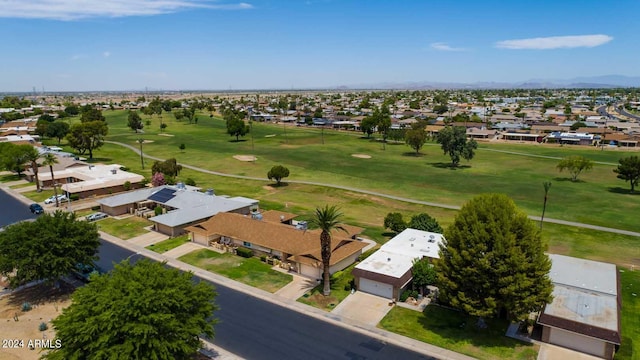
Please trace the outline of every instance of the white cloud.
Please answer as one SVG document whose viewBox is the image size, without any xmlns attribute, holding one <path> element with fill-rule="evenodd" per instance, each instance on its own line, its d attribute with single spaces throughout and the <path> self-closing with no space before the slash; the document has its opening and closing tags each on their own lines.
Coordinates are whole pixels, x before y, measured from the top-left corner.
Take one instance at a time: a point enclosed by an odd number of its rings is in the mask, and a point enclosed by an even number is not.
<svg viewBox="0 0 640 360">
<path fill-rule="evenodd" d="M 103 57 L 104 57 L 106 58 L 111 56 L 111 53 L 109 51 L 105 51 L 104 53 L 103 51 Z"/>
<path fill-rule="evenodd" d="M 430 44 L 431 48 L 441 51 L 466 51 L 466 49 L 462 48 L 458 48 L 452 47 L 449 45 L 445 43 L 441 42 L 438 42 Z"/>
<path fill-rule="evenodd" d="M 2 0 L 0 8 L 0 18 L 28 18 L 62 20 L 74 20 L 87 18 L 108 17 L 146 16 L 170 13 L 188 9 L 238 10 L 254 8 L 250 3 L 221 3 L 215 0 L 94 0 L 90 1 L 70 0 Z"/>
<path fill-rule="evenodd" d="M 70 57 L 70 60 L 74 61 L 82 59 L 89 57 L 88 56 L 84 54 L 75 54 Z"/>
<path fill-rule="evenodd" d="M 509 49 L 536 49 L 541 50 L 565 48 L 587 47 L 589 48 L 599 46 L 609 42 L 613 40 L 613 37 L 601 34 L 596 34 L 594 35 L 561 36 L 508 40 L 500 41 L 495 44 L 495 47 Z"/>
</svg>

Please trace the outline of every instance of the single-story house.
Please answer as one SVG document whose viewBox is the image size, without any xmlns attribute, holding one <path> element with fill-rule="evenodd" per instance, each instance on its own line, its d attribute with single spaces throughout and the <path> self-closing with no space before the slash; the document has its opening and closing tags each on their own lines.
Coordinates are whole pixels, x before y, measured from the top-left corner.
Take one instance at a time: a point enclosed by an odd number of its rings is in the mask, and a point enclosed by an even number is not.
<svg viewBox="0 0 640 360">
<path fill-rule="evenodd" d="M 616 350 L 621 342 L 620 319 L 621 300 L 618 273 L 615 265 L 606 263 L 553 254 L 548 256 L 553 264 L 549 275 L 554 287 L 552 294 L 553 298 L 552 302 L 546 305 L 536 321 L 542 326 L 542 341 L 572 349 L 605 359 L 613 359 Z"/>
<path fill-rule="evenodd" d="M 409 228 L 404 230 L 386 243 L 377 251 L 356 266 L 352 272 L 355 278 L 356 287 L 358 290 L 390 299 L 398 299 L 412 279 L 413 260 L 426 257 L 430 259 L 439 259 L 440 244 L 445 240 L 441 234 L 423 231 Z"/>
<path fill-rule="evenodd" d="M 258 200 L 240 197 L 215 196 L 211 190 L 205 193 L 199 192 L 197 188 L 180 184 L 175 186 L 167 185 L 151 188 L 145 188 L 97 200 L 101 207 L 101 211 L 113 216 L 129 213 L 149 218 L 154 224 L 154 230 L 172 236 L 178 236 L 185 232 L 186 227 L 204 221 L 221 212 L 233 212 L 241 214 L 249 214 L 252 208 L 257 208 Z M 159 206 L 163 209 L 163 214 L 155 216 L 154 209 Z"/>
<path fill-rule="evenodd" d="M 120 192 L 141 187 L 145 177 L 141 175 L 122 170 L 122 166 L 117 164 L 103 165 L 105 164 L 87 164 L 74 160 L 70 158 L 58 157 L 59 166 L 54 165 L 53 180 L 48 166 L 42 166 L 38 168 L 38 179 L 43 187 L 52 186 L 53 182 L 62 184 L 61 189 L 67 196 L 71 196 L 75 195 L 81 198 L 85 198 L 96 195 L 103 195 Z M 35 177 L 29 168 L 26 176 L 33 181 Z"/>
<path fill-rule="evenodd" d="M 587 133 L 569 132 L 553 132 L 546 137 L 546 142 L 553 143 L 567 144 L 582 145 L 592 145 L 600 140 L 600 136 Z"/>
<path fill-rule="evenodd" d="M 233 246 L 249 248 L 257 255 L 266 255 L 288 263 L 288 268 L 312 279 L 321 279 L 323 271 L 320 243 L 320 231 L 289 225 L 296 215 L 279 212 L 266 211 L 263 215 L 255 212 L 250 216 L 234 213 L 219 213 L 206 221 L 186 228 L 193 242 L 208 246 L 218 243 Z M 362 250 L 367 244 L 355 238 L 363 229 L 353 226 L 343 226 L 346 231 L 333 231 L 332 236 L 330 270 L 331 274 L 344 269 L 356 261 Z"/>
</svg>

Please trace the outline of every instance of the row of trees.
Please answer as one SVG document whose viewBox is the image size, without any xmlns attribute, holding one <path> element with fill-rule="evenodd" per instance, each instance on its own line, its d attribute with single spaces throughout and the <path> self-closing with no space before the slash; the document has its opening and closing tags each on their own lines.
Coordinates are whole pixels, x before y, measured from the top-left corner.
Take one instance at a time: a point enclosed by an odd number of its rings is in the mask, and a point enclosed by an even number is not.
<svg viewBox="0 0 640 360">
<path fill-rule="evenodd" d="M 384 220 L 384 227 L 398 234 L 408 228 L 437 233 L 441 233 L 444 231 L 437 221 L 437 220 L 426 213 L 422 213 L 412 216 L 409 222 L 405 222 L 401 213 L 394 212 L 388 213 Z"/>
</svg>

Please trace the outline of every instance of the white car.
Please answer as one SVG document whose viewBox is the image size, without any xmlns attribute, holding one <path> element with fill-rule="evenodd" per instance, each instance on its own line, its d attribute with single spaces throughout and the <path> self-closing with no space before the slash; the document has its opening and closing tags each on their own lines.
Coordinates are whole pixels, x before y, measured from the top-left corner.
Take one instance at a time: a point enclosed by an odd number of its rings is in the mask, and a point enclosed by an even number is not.
<svg viewBox="0 0 640 360">
<path fill-rule="evenodd" d="M 44 201 L 45 204 L 52 204 L 56 202 L 56 197 L 55 195 L 50 197 L 45 200 Z M 57 195 L 58 201 L 58 202 L 62 202 L 67 200 L 67 199 L 66 195 L 62 194 L 61 195 Z"/>
<path fill-rule="evenodd" d="M 93 221 L 95 221 L 109 217 L 108 216 L 108 215 L 104 213 L 99 212 L 86 216 L 86 218 L 85 219 L 90 222 Z"/>
</svg>

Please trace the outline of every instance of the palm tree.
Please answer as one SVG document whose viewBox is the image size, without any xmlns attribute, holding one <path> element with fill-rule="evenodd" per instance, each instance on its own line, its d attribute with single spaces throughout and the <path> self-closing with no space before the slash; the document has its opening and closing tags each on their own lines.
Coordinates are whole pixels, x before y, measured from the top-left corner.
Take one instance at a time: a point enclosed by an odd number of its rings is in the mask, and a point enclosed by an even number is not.
<svg viewBox="0 0 640 360">
<path fill-rule="evenodd" d="M 325 205 L 325 208 L 316 208 L 315 212 L 315 216 L 311 221 L 322 230 L 320 237 L 321 247 L 321 256 L 323 264 L 323 282 L 324 286 L 323 291 L 323 295 L 326 296 L 330 295 L 331 290 L 330 285 L 330 260 L 332 251 L 331 240 L 331 231 L 335 229 L 346 231 L 343 227 L 339 225 L 339 220 L 343 215 L 335 205 L 331 206 Z"/>
<path fill-rule="evenodd" d="M 32 147 L 25 155 L 26 160 L 30 162 L 31 167 L 34 174 L 36 184 L 37 188 L 37 192 L 41 191 L 38 174 L 38 169 L 39 165 L 36 161 L 40 158 L 40 154 L 36 148 Z"/>
<path fill-rule="evenodd" d="M 43 158 L 44 158 L 43 163 L 44 166 L 49 166 L 52 182 L 52 183 L 54 190 L 55 199 L 56 203 L 56 207 L 59 207 L 59 201 L 57 195 L 57 189 L 53 171 L 53 165 L 58 163 L 58 160 L 56 156 L 50 153 L 46 153 Z"/>
</svg>

